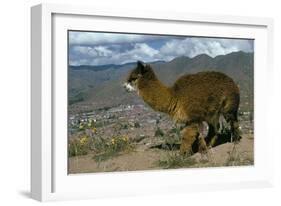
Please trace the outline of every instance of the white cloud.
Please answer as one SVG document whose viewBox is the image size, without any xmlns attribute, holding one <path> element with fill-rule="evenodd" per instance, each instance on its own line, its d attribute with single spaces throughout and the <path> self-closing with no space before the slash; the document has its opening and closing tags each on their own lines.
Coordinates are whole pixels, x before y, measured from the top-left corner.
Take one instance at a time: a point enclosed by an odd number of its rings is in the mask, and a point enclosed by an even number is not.
<svg viewBox="0 0 281 206">
<path fill-rule="evenodd" d="M 139 60 L 145 61 L 146 62 L 155 61 L 159 52 L 160 51 L 156 50 L 144 43 L 136 43 L 131 50 L 127 50 L 123 52 L 109 50 L 106 46 L 96 46 L 92 47 L 86 46 L 74 46 L 72 52 L 74 52 L 74 57 L 75 55 L 79 58 L 70 61 L 71 66 L 72 65 L 78 65 L 87 64 L 92 65 L 115 64 L 122 64 Z"/>
<path fill-rule="evenodd" d="M 112 33 L 108 33 L 88 32 L 77 32 L 71 31 L 73 32 L 69 32 L 69 41 L 70 45 L 96 45 L 111 44 L 132 43 L 141 43 L 147 41 L 149 41 L 154 39 L 167 38 L 163 36 L 143 35 L 130 34 Z"/>
<path fill-rule="evenodd" d="M 167 42 L 160 48 L 160 52 L 164 55 L 169 56 L 169 58 L 173 58 L 177 56 L 187 56 L 192 57 L 196 56 L 200 54 L 207 54 L 210 56 L 214 57 L 218 55 L 224 55 L 233 52 L 241 50 L 247 52 L 253 52 L 253 46 L 252 41 L 248 40 L 232 39 L 207 38 L 186 38 L 182 40 L 180 39 L 173 39 Z"/>
</svg>

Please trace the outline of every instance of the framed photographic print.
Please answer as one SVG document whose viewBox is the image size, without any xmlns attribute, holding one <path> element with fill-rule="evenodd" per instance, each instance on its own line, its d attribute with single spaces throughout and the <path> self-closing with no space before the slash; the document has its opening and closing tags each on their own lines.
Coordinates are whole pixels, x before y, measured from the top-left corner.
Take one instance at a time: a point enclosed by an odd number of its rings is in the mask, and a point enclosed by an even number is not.
<svg viewBox="0 0 281 206">
<path fill-rule="evenodd" d="M 179 13 L 165 13 L 141 11 L 129 11 L 48 4 L 35 6 L 31 9 L 32 71 L 32 110 L 31 193 L 33 198 L 42 201 L 89 198 L 158 193 L 167 193 L 250 187 L 264 187 L 272 185 L 272 155 L 273 137 L 269 131 L 269 127 L 267 110 L 270 106 L 270 96 L 268 92 L 272 86 L 272 20 L 267 18 L 203 15 Z"/>
</svg>

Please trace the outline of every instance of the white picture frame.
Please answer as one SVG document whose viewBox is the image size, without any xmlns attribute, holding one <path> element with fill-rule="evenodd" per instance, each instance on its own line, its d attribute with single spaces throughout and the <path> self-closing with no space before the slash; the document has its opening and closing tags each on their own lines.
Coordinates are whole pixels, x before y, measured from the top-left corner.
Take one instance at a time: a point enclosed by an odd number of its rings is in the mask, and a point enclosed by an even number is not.
<svg viewBox="0 0 281 206">
<path fill-rule="evenodd" d="M 164 13 L 148 11 L 128 10 L 119 10 L 108 8 L 96 8 L 77 6 L 50 4 L 41 4 L 31 8 L 31 68 L 32 78 L 31 92 L 32 96 L 31 105 L 32 110 L 31 149 L 31 197 L 37 200 L 44 201 L 79 199 L 131 195 L 204 191 L 260 187 L 269 187 L 273 185 L 273 136 L 269 129 L 267 108 L 271 106 L 271 96 L 267 91 L 272 88 L 273 68 L 273 20 L 268 18 L 209 15 L 182 13 Z M 251 167 L 225 168 L 182 169 L 158 171 L 121 172 L 102 174 L 92 174 L 68 175 L 66 170 L 67 162 L 65 127 L 66 129 L 65 114 L 67 110 L 65 93 L 67 89 L 65 71 L 65 62 L 67 58 L 65 33 L 67 29 L 90 30 L 94 26 L 95 30 L 120 32 L 127 31 L 143 33 L 157 33 L 163 30 L 167 25 L 173 27 L 172 31 L 168 31 L 164 33 L 179 34 L 251 38 L 256 39 L 255 50 L 255 134 L 255 165 Z M 160 25 L 156 30 L 154 24 Z M 184 28 L 192 28 L 192 31 Z"/>
</svg>

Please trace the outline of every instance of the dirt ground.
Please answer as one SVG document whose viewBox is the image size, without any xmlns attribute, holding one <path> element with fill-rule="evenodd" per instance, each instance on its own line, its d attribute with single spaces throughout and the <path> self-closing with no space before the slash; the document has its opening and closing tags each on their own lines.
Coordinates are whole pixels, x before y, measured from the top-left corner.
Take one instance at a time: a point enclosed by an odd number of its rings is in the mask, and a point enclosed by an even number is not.
<svg viewBox="0 0 281 206">
<path fill-rule="evenodd" d="M 178 151 L 173 151 L 155 148 L 149 141 L 144 141 L 138 144 L 133 151 L 125 153 L 121 153 L 107 160 L 99 162 L 96 162 L 91 153 L 83 156 L 78 156 L 69 158 L 69 174 L 82 173 L 107 172 L 120 171 L 152 170 L 164 169 L 168 168 L 158 163 L 161 161 L 165 161 L 174 154 L 178 153 Z M 254 141 L 253 134 L 244 134 L 242 139 L 238 144 L 230 143 L 221 144 L 208 150 L 207 154 L 203 154 L 197 153 L 188 158 L 190 163 L 180 167 L 186 168 L 203 167 L 235 166 L 248 165 L 254 165 Z"/>
</svg>

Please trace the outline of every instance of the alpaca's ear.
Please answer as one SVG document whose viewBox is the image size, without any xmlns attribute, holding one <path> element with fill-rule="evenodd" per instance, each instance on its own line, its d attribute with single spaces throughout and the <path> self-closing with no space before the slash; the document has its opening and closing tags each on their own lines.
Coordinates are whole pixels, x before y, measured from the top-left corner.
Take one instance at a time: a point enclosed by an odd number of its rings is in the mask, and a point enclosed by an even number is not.
<svg viewBox="0 0 281 206">
<path fill-rule="evenodd" d="M 140 61 L 137 61 L 137 67 L 140 68 L 140 69 L 145 67 L 144 63 Z"/>
<path fill-rule="evenodd" d="M 137 66 L 139 69 L 141 74 L 145 74 L 143 73 L 147 72 L 147 67 L 146 69 L 147 65 L 140 61 L 137 62 Z"/>
</svg>

